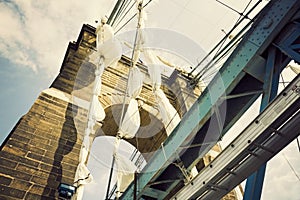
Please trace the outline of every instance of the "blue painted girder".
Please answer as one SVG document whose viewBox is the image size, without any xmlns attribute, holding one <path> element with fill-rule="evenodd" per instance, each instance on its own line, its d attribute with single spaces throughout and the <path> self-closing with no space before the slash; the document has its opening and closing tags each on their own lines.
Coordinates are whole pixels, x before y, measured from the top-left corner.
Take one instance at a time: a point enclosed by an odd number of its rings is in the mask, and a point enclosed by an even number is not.
<svg viewBox="0 0 300 200">
<path fill-rule="evenodd" d="M 268 55 L 267 58 L 265 76 L 264 80 L 263 93 L 260 110 L 262 112 L 268 105 L 277 95 L 278 88 L 279 82 L 280 70 L 288 64 L 280 59 L 282 56 L 282 52 L 278 51 L 274 46 L 270 46 L 267 52 Z M 260 199 L 265 173 L 266 167 L 265 163 L 259 170 L 254 173 L 247 179 L 244 196 L 244 200 Z"/>
<path fill-rule="evenodd" d="M 277 48 L 278 48 L 288 56 L 297 62 L 300 63 L 300 56 L 299 52 L 300 48 L 300 22 L 294 21 L 284 30 L 284 34 L 280 34 L 283 36 L 276 39 L 274 46 L 275 44 Z M 300 17 L 300 15 L 299 13 L 298 19 L 294 19 L 299 21 Z"/>
<path fill-rule="evenodd" d="M 254 92 L 263 90 L 263 80 L 259 79 L 264 76 L 265 59 L 261 55 L 271 43 L 277 35 L 288 22 L 299 7 L 300 1 L 294 0 L 275 1 L 273 0 L 262 10 L 261 14 L 235 50 L 224 64 L 219 73 L 211 82 L 201 96 L 182 119 L 180 123 L 174 130 L 164 143 L 164 149 L 157 151 L 139 176 L 138 181 L 138 197 L 147 197 L 146 193 L 150 183 L 154 183 L 163 174 L 169 175 L 174 173 L 170 168 L 172 162 L 180 157 L 185 167 L 189 169 L 199 161 L 204 155 L 216 142 L 244 112 L 254 101 L 260 94 Z M 120 199 L 132 199 L 134 186 L 131 184 Z M 227 95 L 233 95 L 254 91 L 253 95 L 248 95 L 232 99 L 225 101 Z M 157 199 L 163 199 L 171 189 L 164 190 L 156 186 L 156 190 L 162 191 L 161 196 Z M 184 148 L 192 144 L 199 147 L 189 148 Z M 203 141 L 205 145 L 199 146 Z M 151 193 L 154 193 L 152 186 Z M 219 121 L 223 121 L 220 126 Z M 269 22 L 272 18 L 272 23 Z M 176 185 L 171 184 L 172 187 Z"/>
<path fill-rule="evenodd" d="M 296 18 L 294 18 L 293 22 L 285 27 L 284 31 L 282 31 L 273 44 L 268 50 L 268 54 L 264 84 L 264 89 L 260 111 L 264 110 L 272 100 L 276 97 L 279 83 L 280 69 L 285 66 L 293 59 L 298 62 L 300 62 L 299 45 L 300 47 L 300 24 L 296 21 Z M 244 200 L 259 200 L 261 197 L 266 167 L 265 163 L 261 168 L 250 176 L 247 180 L 244 195 Z M 298 15 L 298 19 L 300 19 L 300 15 Z"/>
</svg>

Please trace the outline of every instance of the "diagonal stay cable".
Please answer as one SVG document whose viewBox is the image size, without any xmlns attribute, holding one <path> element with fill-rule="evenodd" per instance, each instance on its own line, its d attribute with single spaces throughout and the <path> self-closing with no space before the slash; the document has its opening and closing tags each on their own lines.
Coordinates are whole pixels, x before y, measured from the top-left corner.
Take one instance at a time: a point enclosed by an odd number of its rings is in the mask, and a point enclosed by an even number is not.
<svg viewBox="0 0 300 200">
<path fill-rule="evenodd" d="M 135 50 L 137 45 L 138 39 L 137 40 L 138 36 L 140 27 L 141 15 L 142 8 L 138 7 L 138 11 L 139 15 L 138 20 L 138 25 L 136 29 L 136 32 L 134 40 L 134 46 L 132 54 L 131 61 L 130 69 L 128 74 L 128 78 L 126 83 L 126 87 L 125 91 L 122 105 L 122 109 L 120 119 L 119 126 L 121 126 L 121 122 L 122 123 L 125 111 L 125 103 L 128 91 L 129 84 L 128 82 L 130 73 L 131 73 L 133 65 L 133 59 L 135 54 Z M 113 171 L 114 164 L 116 160 L 116 155 L 115 155 L 117 151 L 117 148 L 116 145 L 113 153 L 113 157 L 112 161 L 111 166 L 109 177 L 106 194 L 106 200 L 108 199 L 109 195 L 110 187 Z M 119 135 L 117 132 L 117 136 L 115 139 L 115 144 L 120 139 Z M 143 0 L 142 2 L 141 0 L 141 6 L 142 4 Z"/>
<path fill-rule="evenodd" d="M 193 75 L 192 74 L 207 58 L 209 58 L 213 52 L 215 52 L 218 47 L 222 44 L 225 39 L 229 37 L 229 36 L 241 23 L 245 18 L 246 17 L 242 17 L 242 19 L 237 22 L 231 29 L 217 44 L 196 66 L 190 73 L 189 71 L 189 75 Z M 260 0 L 244 15 L 248 16 L 261 2 L 261 0 Z M 222 48 L 224 49 L 227 47 Z M 200 72 L 201 73 L 202 69 Z"/>
<path fill-rule="evenodd" d="M 240 15 L 235 24 L 237 24 L 242 17 L 243 17 L 245 12 L 248 8 L 250 5 L 252 1 L 253 0 L 250 0 L 242 12 L 239 12 L 234 9 L 234 11 L 235 11 Z M 214 57 L 218 54 L 221 49 L 226 41 L 227 37 L 220 46 L 216 53 Z M 227 5 L 224 6 L 228 7 Z M 216 0 L 216 1 L 220 2 L 217 0 Z M 224 5 L 223 2 L 222 4 Z M 248 18 L 249 20 L 249 17 Z"/>
</svg>

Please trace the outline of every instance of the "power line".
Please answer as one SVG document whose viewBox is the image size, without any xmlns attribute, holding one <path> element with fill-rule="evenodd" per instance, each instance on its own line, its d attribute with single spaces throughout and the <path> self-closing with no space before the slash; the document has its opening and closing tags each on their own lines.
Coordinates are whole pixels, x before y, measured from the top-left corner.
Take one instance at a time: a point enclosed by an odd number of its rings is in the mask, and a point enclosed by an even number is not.
<svg viewBox="0 0 300 200">
<path fill-rule="evenodd" d="M 193 75 L 191 74 L 206 60 L 207 60 L 212 53 L 215 52 L 218 47 L 223 44 L 223 41 L 227 39 L 230 34 L 238 27 L 245 18 L 245 16 L 248 16 L 261 2 L 262 1 L 258 1 L 246 14 L 242 16 L 242 17 L 231 29 L 215 47 L 203 58 L 189 74 L 189 75 Z M 205 69 L 204 67 L 196 76 L 196 82 L 198 77 L 199 78 Z M 213 56 L 213 60 L 214 59 L 220 54 Z M 222 49 L 225 50 L 228 45 L 227 46 Z M 251 23 L 254 21 L 252 20 L 249 22 Z M 230 42 L 229 43 L 230 45 Z"/>
<path fill-rule="evenodd" d="M 296 139 L 299 152 L 300 152 L 300 146 L 298 136 L 297 139 Z"/>
<path fill-rule="evenodd" d="M 116 14 L 120 8 L 122 1 L 123 0 L 118 0 L 113 9 L 108 19 L 107 24 L 111 24 L 111 23 L 115 17 L 116 15 Z"/>
<path fill-rule="evenodd" d="M 242 15 L 241 13 L 240 16 L 237 20 L 235 24 L 235 26 L 244 15 L 244 13 L 248 8 L 250 5 L 252 1 L 253 0 L 250 0 L 242 12 L 241 11 Z M 227 37 L 220 46 L 218 50 L 214 56 L 214 58 L 216 57 L 221 50 L 226 41 Z M 221 66 L 219 66 L 216 70 L 208 75 L 207 76 L 207 77 L 211 77 L 212 76 L 218 71 Z M 220 62 L 220 59 L 225 57 L 225 56 L 229 54 L 229 52 L 225 53 L 227 54 L 223 54 L 225 55 L 223 56 L 219 59 Z M 222 31 L 223 32 L 225 33 L 226 36 L 227 34 L 223 28 Z M 205 71 L 203 74 L 204 76 Z M 216 1 L 220 2 L 218 0 Z M 217 63 L 216 61 L 215 65 Z"/>
<path fill-rule="evenodd" d="M 300 178 L 296 171 L 285 155 L 282 151 L 283 158 L 284 157 L 288 164 L 290 168 L 294 174 L 297 178 L 300 183 Z"/>
<path fill-rule="evenodd" d="M 123 15 L 118 18 L 120 20 L 116 20 L 116 24 L 115 27 L 116 27 L 122 22 L 125 17 L 130 11 L 135 4 L 135 2 L 133 2 L 131 6 L 130 5 L 129 9 L 127 9 L 130 4 L 131 3 L 127 4 L 127 6 L 126 7 L 120 15 Z M 127 10 L 125 13 L 126 8 Z"/>
<path fill-rule="evenodd" d="M 227 45 L 204 66 L 201 70 L 193 79 L 192 85 L 193 84 L 197 84 L 197 83 L 204 75 L 209 70 L 211 66 L 216 64 L 217 63 L 227 55 L 237 44 L 243 36 L 245 31 L 252 23 L 253 22 L 249 22 Z M 209 57 L 207 55 L 205 59 L 204 57 L 199 64 L 197 66 L 199 67 L 203 62 L 205 60 Z M 191 74 L 193 72 L 190 72 L 190 76 Z M 213 51 L 209 52 L 212 53 Z M 221 44 L 220 42 L 219 44 Z"/>
<path fill-rule="evenodd" d="M 240 34 L 246 30 L 246 28 L 252 24 L 253 20 L 250 21 L 228 44 L 223 48 L 222 47 L 227 39 L 233 31 L 234 30 L 238 27 L 241 22 L 245 19 L 244 15 L 240 17 L 232 28 L 225 36 L 209 53 L 194 69 L 190 72 L 190 74 L 198 68 L 203 62 L 205 60 L 216 50 L 219 45 L 219 48 L 210 62 L 204 66 L 202 70 L 195 76 L 193 85 L 194 84 L 197 83 L 209 69 L 211 63 L 215 63 L 217 62 L 213 62 L 221 53 L 227 49 L 229 50 L 225 51 L 227 52 L 235 45 L 232 45 L 230 44 L 232 43 L 236 44 L 237 42 L 236 41 L 234 42 Z M 260 2 L 259 0 L 247 13 L 246 16 L 250 14 Z M 250 1 L 244 10 L 245 12 L 246 10 L 250 4 Z M 220 56 L 218 60 L 222 59 L 223 57 L 224 56 Z M 229 47 L 230 45 L 232 46 L 230 47 Z"/>
<path fill-rule="evenodd" d="M 232 7 L 218 0 L 216 0 L 217 2 L 223 5 L 233 11 L 237 13 L 241 16 L 245 17 L 247 19 L 252 20 L 247 16 L 249 15 L 244 15 L 244 12 L 240 12 Z"/>
<path fill-rule="evenodd" d="M 248 8 L 250 5 L 252 1 L 253 0 L 250 0 L 244 9 L 241 13 L 235 24 L 235 26 L 244 15 L 244 13 Z M 217 55 L 226 41 L 227 37 L 222 44 L 220 46 L 214 57 Z M 226 35 L 226 33 L 222 28 L 222 30 Z M 221 2 L 217 0 L 217 1 L 221 3 Z"/>
<path fill-rule="evenodd" d="M 116 34 L 126 26 L 137 14 L 136 12 L 132 17 L 128 20 L 115 32 Z M 152 0 L 148 0 L 148 2 L 142 7 L 144 8 L 148 5 L 149 5 L 150 2 L 152 2 Z"/>
<path fill-rule="evenodd" d="M 111 23 L 111 26 L 113 26 L 116 20 L 120 15 L 120 14 L 123 10 L 125 6 L 125 4 L 129 1 L 127 0 L 123 0 L 122 3 L 119 8 L 115 16 L 115 17 Z"/>
</svg>

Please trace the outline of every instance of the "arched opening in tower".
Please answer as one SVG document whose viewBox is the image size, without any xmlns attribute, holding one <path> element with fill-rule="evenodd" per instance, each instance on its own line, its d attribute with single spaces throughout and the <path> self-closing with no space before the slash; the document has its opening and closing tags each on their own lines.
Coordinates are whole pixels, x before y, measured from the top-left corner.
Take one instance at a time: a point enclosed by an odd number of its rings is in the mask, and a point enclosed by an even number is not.
<svg viewBox="0 0 300 200">
<path fill-rule="evenodd" d="M 139 129 L 134 138 L 124 140 L 128 142 L 136 148 L 143 156 L 147 162 L 155 152 L 160 146 L 162 142 L 166 139 L 167 135 L 163 124 L 157 115 L 151 113 L 146 110 L 141 106 L 139 110 L 141 120 L 141 124 Z M 122 110 L 122 104 L 115 104 L 105 109 L 106 116 L 103 122 L 103 126 L 96 131 L 96 137 L 103 136 L 116 136 L 118 131 L 119 127 L 120 118 Z M 125 110 L 126 110 L 128 105 L 125 105 Z"/>
</svg>

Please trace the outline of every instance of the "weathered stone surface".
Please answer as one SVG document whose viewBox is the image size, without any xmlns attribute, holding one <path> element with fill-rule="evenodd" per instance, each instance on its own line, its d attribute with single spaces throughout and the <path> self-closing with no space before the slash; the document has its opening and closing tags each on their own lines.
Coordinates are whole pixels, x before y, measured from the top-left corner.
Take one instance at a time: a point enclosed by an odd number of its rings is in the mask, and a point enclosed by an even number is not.
<svg viewBox="0 0 300 200">
<path fill-rule="evenodd" d="M 9 186 L 13 179 L 12 177 L 8 177 L 2 176 L 0 174 L 0 181 L 1 185 L 8 186 Z"/>
<path fill-rule="evenodd" d="M 1 196 L 7 197 L 11 197 L 17 199 L 23 199 L 23 196 L 24 198 L 26 192 L 21 190 L 10 187 L 5 187 L 7 186 L 0 185 L 0 190 Z"/>
</svg>

